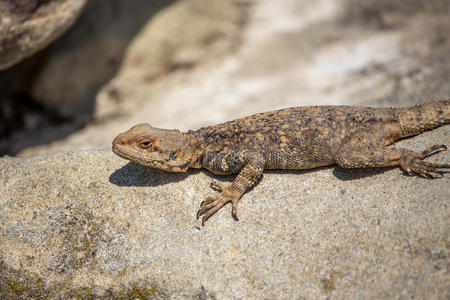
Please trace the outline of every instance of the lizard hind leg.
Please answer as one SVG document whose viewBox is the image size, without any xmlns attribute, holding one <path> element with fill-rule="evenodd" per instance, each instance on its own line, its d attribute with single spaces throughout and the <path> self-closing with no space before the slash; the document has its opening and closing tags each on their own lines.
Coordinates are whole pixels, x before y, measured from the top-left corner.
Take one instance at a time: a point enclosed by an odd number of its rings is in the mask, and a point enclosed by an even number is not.
<svg viewBox="0 0 450 300">
<path fill-rule="evenodd" d="M 444 172 L 449 172 L 450 164 L 439 164 L 423 161 L 423 159 L 439 152 L 447 150 L 446 145 L 434 145 L 419 153 L 407 149 L 391 147 L 386 147 L 399 138 L 399 128 L 394 124 L 382 125 L 384 124 L 373 124 L 373 125 L 362 128 L 343 140 L 338 150 L 335 154 L 335 162 L 343 168 L 390 167 L 399 166 L 410 175 L 415 174 L 427 178 L 435 178 L 442 177 Z"/>
</svg>

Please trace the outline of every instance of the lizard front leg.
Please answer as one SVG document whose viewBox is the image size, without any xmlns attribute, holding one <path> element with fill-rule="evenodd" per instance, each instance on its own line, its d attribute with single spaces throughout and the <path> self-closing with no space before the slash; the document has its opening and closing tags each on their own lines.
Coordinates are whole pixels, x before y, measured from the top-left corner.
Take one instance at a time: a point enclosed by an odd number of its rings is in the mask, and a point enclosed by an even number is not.
<svg viewBox="0 0 450 300">
<path fill-rule="evenodd" d="M 242 195 L 254 184 L 262 174 L 265 162 L 264 157 L 260 154 L 249 152 L 244 152 L 240 153 L 236 152 L 218 155 L 208 162 L 207 163 L 208 168 L 214 173 L 219 174 L 239 173 L 231 185 L 224 187 L 215 183 L 212 186 L 221 191 L 216 195 L 208 197 L 202 202 L 200 208 L 197 213 L 197 218 L 202 216 L 202 225 L 215 213 L 224 206 L 228 202 L 232 202 L 232 215 L 235 220 L 238 220 L 237 215 L 237 204 Z"/>
</svg>

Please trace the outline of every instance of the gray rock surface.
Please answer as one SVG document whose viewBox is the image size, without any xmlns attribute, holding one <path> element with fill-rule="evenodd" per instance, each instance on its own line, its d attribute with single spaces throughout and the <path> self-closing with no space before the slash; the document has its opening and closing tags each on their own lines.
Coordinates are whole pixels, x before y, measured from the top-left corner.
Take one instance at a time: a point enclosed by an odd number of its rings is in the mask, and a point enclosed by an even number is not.
<svg viewBox="0 0 450 300">
<path fill-rule="evenodd" d="M 6 69 L 37 52 L 52 42 L 68 29 L 75 21 L 86 2 L 85 0 L 64 0 L 54 1 L 23 0 L 19 1 L 0 1 L 0 70 Z"/>
<path fill-rule="evenodd" d="M 242 299 L 308 299 L 349 298 L 376 299 L 385 298 L 446 299 L 450 297 L 449 280 L 449 223 L 450 177 L 433 180 L 406 176 L 398 169 L 384 170 L 348 170 L 329 168 L 300 172 L 269 171 L 257 186 L 241 199 L 239 209 L 240 222 L 232 221 L 229 205 L 221 210 L 202 228 L 195 214 L 203 198 L 215 192 L 207 187 L 214 176 L 202 170 L 183 174 L 167 173 L 124 161 L 106 150 L 79 151 L 27 158 L 0 158 L 0 298 L 26 297 L 75 298 L 103 297 L 107 298 Z M 413 149 L 450 141 L 450 125 L 399 143 Z M 449 152 L 433 156 L 432 161 L 450 161 Z"/>
</svg>

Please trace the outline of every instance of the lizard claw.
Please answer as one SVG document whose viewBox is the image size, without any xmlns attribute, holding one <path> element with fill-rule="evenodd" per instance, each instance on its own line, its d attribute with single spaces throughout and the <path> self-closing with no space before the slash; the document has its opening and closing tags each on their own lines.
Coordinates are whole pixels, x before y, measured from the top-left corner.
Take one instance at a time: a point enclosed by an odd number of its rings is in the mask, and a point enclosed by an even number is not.
<svg viewBox="0 0 450 300">
<path fill-rule="evenodd" d="M 202 202 L 198 211 L 197 212 L 197 219 L 202 215 L 202 226 L 204 226 L 205 222 L 214 214 L 219 210 L 226 204 L 231 201 L 232 205 L 232 216 L 234 220 L 238 221 L 237 212 L 237 204 L 240 197 L 234 195 L 229 187 L 224 187 L 226 188 L 222 188 L 222 192 L 216 195 L 208 197 Z"/>
</svg>

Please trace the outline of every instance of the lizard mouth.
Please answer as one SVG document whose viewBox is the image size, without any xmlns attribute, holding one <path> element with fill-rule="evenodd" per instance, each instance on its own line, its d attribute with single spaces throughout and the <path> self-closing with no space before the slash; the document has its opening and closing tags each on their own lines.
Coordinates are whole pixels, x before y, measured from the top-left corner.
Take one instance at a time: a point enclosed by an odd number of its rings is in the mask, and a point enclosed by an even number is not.
<svg viewBox="0 0 450 300">
<path fill-rule="evenodd" d="M 189 167 L 187 163 L 179 163 L 171 165 L 170 164 L 170 163 L 165 162 L 161 163 L 161 161 L 157 160 L 142 159 L 139 155 L 139 154 L 135 156 L 129 154 L 123 151 L 118 147 L 115 144 L 112 148 L 113 153 L 114 153 L 120 157 L 139 164 L 158 169 L 171 172 L 186 172 L 188 168 Z"/>
<path fill-rule="evenodd" d="M 129 155 L 122 151 L 114 145 L 112 148 L 112 152 L 120 157 L 121 157 L 128 160 L 133 160 L 133 158 Z"/>
</svg>

